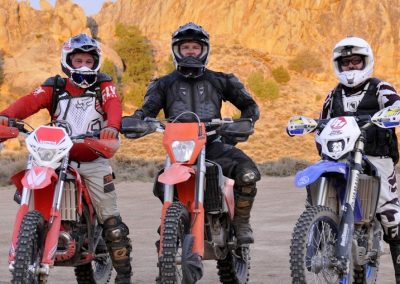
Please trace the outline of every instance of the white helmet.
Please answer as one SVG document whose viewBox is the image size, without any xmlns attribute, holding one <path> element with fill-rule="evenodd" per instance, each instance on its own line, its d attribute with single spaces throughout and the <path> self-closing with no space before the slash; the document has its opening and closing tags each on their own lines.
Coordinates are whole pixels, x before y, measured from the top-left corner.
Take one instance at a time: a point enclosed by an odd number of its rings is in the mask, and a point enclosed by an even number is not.
<svg viewBox="0 0 400 284">
<path fill-rule="evenodd" d="M 64 73 L 78 86 L 82 88 L 87 88 L 93 85 L 97 80 L 97 75 L 99 70 L 101 66 L 101 54 L 100 43 L 94 39 L 83 33 L 82 33 L 68 39 L 63 45 L 61 52 L 61 66 Z M 94 60 L 94 64 L 91 69 L 87 67 L 83 67 L 76 69 L 72 66 L 71 59 L 71 55 L 76 53 L 88 53 L 92 55 Z"/>
<path fill-rule="evenodd" d="M 372 50 L 370 46 L 366 41 L 362 39 L 357 37 L 350 36 L 345 38 L 338 42 L 333 50 L 333 62 L 335 73 L 340 82 L 344 85 L 348 87 L 355 87 L 359 85 L 371 77 L 373 71 L 374 59 Z M 342 71 L 340 64 L 341 57 L 354 55 L 352 54 L 362 55 L 364 59 L 364 68 L 361 70 L 356 70 Z"/>
</svg>

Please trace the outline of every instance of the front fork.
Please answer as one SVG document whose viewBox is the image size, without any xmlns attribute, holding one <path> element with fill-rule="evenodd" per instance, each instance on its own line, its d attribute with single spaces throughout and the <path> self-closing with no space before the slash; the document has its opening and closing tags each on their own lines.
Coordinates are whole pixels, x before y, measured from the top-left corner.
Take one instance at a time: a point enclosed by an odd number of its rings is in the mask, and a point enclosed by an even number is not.
<svg viewBox="0 0 400 284">
<path fill-rule="evenodd" d="M 48 226 L 46 234 L 42 259 L 42 268 L 39 268 L 39 273 L 49 274 L 49 266 L 54 264 L 54 257 L 57 247 L 61 221 L 61 217 L 59 212 L 60 208 L 65 179 L 69 160 L 67 156 L 62 160 L 59 177 L 54 193 Z M 10 265 L 9 269 L 13 271 L 13 267 L 15 256 L 15 251 L 19 233 L 23 218 L 28 213 L 32 196 L 32 190 L 24 187 L 22 191 L 21 203 L 16 218 L 8 258 Z M 27 164 L 27 170 L 31 169 L 33 165 L 33 160 L 31 156 L 29 156 Z"/>
<path fill-rule="evenodd" d="M 362 154 L 364 147 L 364 140 L 361 136 L 357 141 L 354 153 L 354 161 L 350 168 L 349 177 L 347 181 L 346 190 L 344 201 L 341 207 L 340 213 L 341 219 L 340 217 L 339 233 L 336 245 L 336 255 L 338 262 L 339 271 L 344 274 L 349 273 L 349 261 L 352 256 L 351 253 L 352 244 L 354 229 L 354 210 L 358 188 L 359 182 L 359 177 L 362 170 Z"/>
<path fill-rule="evenodd" d="M 61 222 L 60 207 L 64 189 L 64 184 L 66 179 L 69 160 L 67 156 L 62 160 L 60 171 L 59 178 L 55 188 L 50 216 L 48 224 L 48 231 L 47 231 L 42 262 L 43 264 L 54 265 L 54 258 L 57 248 L 60 230 Z"/>
<path fill-rule="evenodd" d="M 197 159 L 195 181 L 193 195 L 193 202 L 188 202 L 191 204 L 184 204 L 185 206 L 189 206 L 188 210 L 191 214 L 191 232 L 189 232 L 195 236 L 192 251 L 199 254 L 202 258 L 204 254 L 204 210 L 203 206 L 204 198 L 205 176 L 206 172 L 205 153 L 205 147 L 203 147 Z M 170 185 L 164 184 L 164 200 L 161 214 L 162 214 L 160 229 L 160 237 L 161 241 L 164 229 L 163 226 L 166 213 L 167 210 L 174 200 L 174 185 Z M 169 157 L 167 157 L 164 167 L 167 168 L 171 166 L 171 161 Z M 161 256 L 162 252 L 162 247 L 160 247 L 159 256 Z"/>
</svg>

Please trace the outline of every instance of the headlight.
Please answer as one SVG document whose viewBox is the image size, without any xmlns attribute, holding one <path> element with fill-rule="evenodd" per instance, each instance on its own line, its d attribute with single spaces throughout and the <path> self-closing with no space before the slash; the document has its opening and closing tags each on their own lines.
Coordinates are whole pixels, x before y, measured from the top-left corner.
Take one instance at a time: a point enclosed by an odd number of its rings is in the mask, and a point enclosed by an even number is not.
<svg viewBox="0 0 400 284">
<path fill-rule="evenodd" d="M 55 149 L 47 149 L 39 148 L 37 151 L 38 154 L 41 160 L 44 161 L 48 162 L 51 161 L 57 152 L 57 150 Z"/>
<path fill-rule="evenodd" d="M 329 141 L 327 144 L 328 151 L 331 152 L 335 153 L 343 151 L 345 146 L 345 141 L 343 140 L 340 140 L 336 141 Z"/>
<path fill-rule="evenodd" d="M 195 142 L 192 140 L 188 140 L 190 141 L 173 141 L 171 145 L 174 156 L 176 161 L 182 163 L 189 161 L 190 158 L 193 152 L 195 146 Z"/>
</svg>

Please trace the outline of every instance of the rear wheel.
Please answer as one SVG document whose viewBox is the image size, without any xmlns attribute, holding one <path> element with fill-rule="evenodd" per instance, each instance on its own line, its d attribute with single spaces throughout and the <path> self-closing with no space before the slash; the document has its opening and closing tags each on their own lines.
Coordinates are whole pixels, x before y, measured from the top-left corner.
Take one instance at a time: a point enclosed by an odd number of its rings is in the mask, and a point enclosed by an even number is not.
<svg viewBox="0 0 400 284">
<path fill-rule="evenodd" d="M 16 247 L 16 253 L 14 265 L 14 270 L 12 273 L 12 278 L 11 283 L 18 284 L 43 283 L 47 283 L 47 275 L 41 275 L 37 272 L 40 267 L 40 263 L 43 252 L 43 243 L 45 226 L 44 225 L 44 219 L 40 213 L 36 211 L 31 211 L 26 214 L 23 219 L 21 225 Z"/>
<path fill-rule="evenodd" d="M 220 282 L 226 284 L 243 284 L 248 283 L 249 279 L 250 259 L 250 253 L 249 246 L 248 245 L 237 248 L 235 252 L 229 252 L 225 259 L 219 260 L 217 262 L 217 266 Z"/>
<path fill-rule="evenodd" d="M 376 282 L 378 271 L 378 264 L 377 264 L 373 266 L 369 264 L 366 264 L 361 267 L 361 269 L 357 270 L 354 271 L 354 284 L 375 284 Z"/>
<path fill-rule="evenodd" d="M 190 226 L 189 219 L 189 215 L 185 207 L 181 203 L 173 202 L 167 210 L 164 222 L 164 229 L 162 237 L 162 254 L 159 260 L 159 278 L 156 280 L 163 284 L 182 283 L 183 278 L 182 261 L 182 249 L 184 238 L 189 232 Z"/>
<path fill-rule="evenodd" d="M 294 230 L 292 237 L 290 251 L 290 265 L 292 280 L 293 283 L 353 283 L 353 271 L 352 260 L 350 260 L 350 266 L 349 273 L 345 275 L 339 275 L 335 266 L 331 261 L 335 259 L 335 249 L 338 233 L 338 217 L 330 208 L 322 206 L 309 206 L 299 218 Z"/>
<path fill-rule="evenodd" d="M 96 258 L 90 263 L 89 263 L 75 267 L 75 274 L 77 283 L 82 284 L 103 284 L 108 283 L 111 277 L 112 270 L 113 268 L 111 259 L 106 247 L 105 241 L 101 238 L 98 245 L 96 249 Z"/>
<path fill-rule="evenodd" d="M 368 251 L 368 245 L 371 240 L 367 240 L 370 233 L 371 228 L 361 228 L 359 236 L 362 236 L 358 240 L 358 245 L 359 245 L 365 248 L 365 255 L 369 255 L 369 261 L 365 265 L 355 267 L 354 274 L 354 283 L 365 284 L 375 284 L 377 278 L 379 267 L 379 259 L 381 251 L 381 241 L 383 233 L 379 223 L 375 220 L 372 228 L 374 232 L 372 242 L 372 247 L 370 251 Z"/>
</svg>

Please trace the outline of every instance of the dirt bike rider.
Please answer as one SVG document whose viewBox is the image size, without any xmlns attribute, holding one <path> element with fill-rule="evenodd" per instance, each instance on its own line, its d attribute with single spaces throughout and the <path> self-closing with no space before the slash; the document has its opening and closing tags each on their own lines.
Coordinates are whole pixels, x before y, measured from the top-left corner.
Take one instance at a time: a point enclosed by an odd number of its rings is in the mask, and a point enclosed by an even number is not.
<svg viewBox="0 0 400 284">
<path fill-rule="evenodd" d="M 0 125 L 8 125 L 8 118 L 24 119 L 44 108 L 48 109 L 52 117 L 67 121 L 67 132 L 71 135 L 85 134 L 89 131 L 100 130 L 100 139 L 118 139 L 122 110 L 121 103 L 115 87 L 110 76 L 99 72 L 101 65 L 101 51 L 99 42 L 82 33 L 67 40 L 62 47 L 61 58 L 61 68 L 68 78 L 63 79 L 58 76 L 48 78 L 44 83 L 29 94 L 19 99 L 4 110 L 0 112 Z M 122 221 L 117 204 L 117 198 L 113 180 L 113 174 L 108 160 L 88 151 L 83 151 L 79 148 L 79 144 L 75 144 L 71 150 L 70 157 L 70 164 L 77 169 L 85 181 L 87 186 L 100 223 L 104 227 L 103 234 L 117 275 L 114 283 L 131 283 L 131 277 L 132 271 L 130 262 L 131 242 L 128 236 L 130 230 Z M 60 96 L 56 99 L 53 93 L 59 86 L 62 90 Z"/>
<path fill-rule="evenodd" d="M 322 119 L 341 116 L 351 116 L 363 114 L 372 115 L 384 107 L 395 105 L 400 107 L 400 98 L 394 88 L 388 83 L 372 77 L 374 61 L 373 53 L 369 44 L 363 39 L 351 36 L 343 39 L 337 43 L 333 50 L 333 62 L 335 73 L 340 82 L 328 95 L 325 101 L 320 117 Z M 380 222 L 384 231 L 384 240 L 389 244 L 395 270 L 396 283 L 400 284 L 400 237 L 399 233 L 400 213 L 400 204 L 398 198 L 395 165 L 398 161 L 399 155 L 396 135 L 394 129 L 382 129 L 376 126 L 367 130 L 367 136 L 365 148 L 365 153 L 370 161 L 376 168 L 381 178 L 381 188 L 376 217 Z"/>
<path fill-rule="evenodd" d="M 141 119 L 148 117 L 156 117 L 162 108 L 166 118 L 173 118 L 185 111 L 189 110 L 197 114 L 203 122 L 216 118 L 221 118 L 221 111 L 222 101 L 229 101 L 240 110 L 242 118 L 250 118 L 255 122 L 259 117 L 259 110 L 257 104 L 245 89 L 242 83 L 232 74 L 227 74 L 206 69 L 210 49 L 208 33 L 200 26 L 190 21 L 176 30 L 172 35 L 172 54 L 176 70 L 169 74 L 151 82 L 148 88 L 142 107 L 134 112 L 133 117 Z M 249 221 L 251 209 L 257 192 L 256 183 L 260 178 L 260 173 L 252 160 L 240 150 L 227 143 L 223 143 L 219 137 L 208 142 L 206 148 L 206 158 L 220 164 L 225 175 L 235 180 L 235 215 L 233 223 L 239 244 L 248 244 L 254 242 L 252 231 Z M 194 121 L 193 115 L 180 116 L 180 121 Z M 154 193 L 158 196 L 163 196 L 160 192 Z"/>
</svg>

